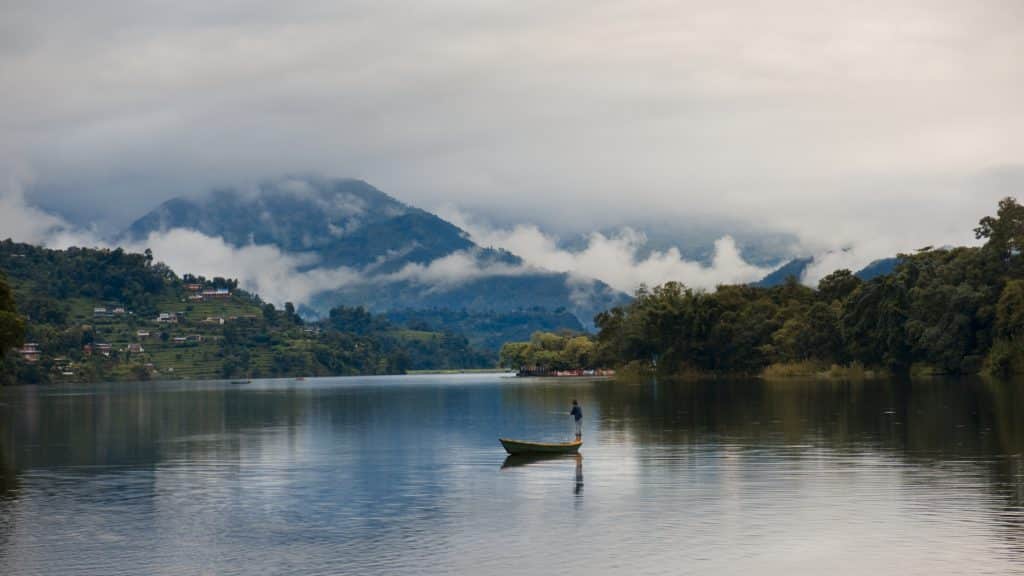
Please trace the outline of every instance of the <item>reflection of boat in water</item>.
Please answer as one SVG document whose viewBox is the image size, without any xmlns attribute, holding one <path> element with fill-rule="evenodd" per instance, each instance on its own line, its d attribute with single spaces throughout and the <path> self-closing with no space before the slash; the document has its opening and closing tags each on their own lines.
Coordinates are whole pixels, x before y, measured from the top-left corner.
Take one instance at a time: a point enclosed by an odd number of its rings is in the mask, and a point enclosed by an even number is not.
<svg viewBox="0 0 1024 576">
<path fill-rule="evenodd" d="M 507 456 L 501 467 L 502 470 L 526 466 L 537 463 L 548 462 L 567 461 L 571 459 L 575 461 L 574 489 L 573 491 L 576 496 L 582 496 L 583 486 L 583 471 L 582 467 L 583 455 L 578 453 L 572 454 L 532 453 L 525 453 L 521 454 L 511 454 Z"/>
<path fill-rule="evenodd" d="M 578 438 L 570 442 L 554 443 L 534 442 L 499 438 L 499 440 L 509 454 L 569 454 L 576 453 L 582 444 L 582 440 Z"/>
<path fill-rule="evenodd" d="M 581 497 L 583 486 L 582 455 L 576 454 L 575 479 L 574 494 Z"/>
<path fill-rule="evenodd" d="M 507 456 L 500 469 L 506 469 L 526 466 L 531 464 L 556 461 L 561 460 L 571 460 L 573 457 L 582 459 L 582 455 L 578 454 L 540 453 L 523 453 L 519 454 L 511 454 Z"/>
</svg>

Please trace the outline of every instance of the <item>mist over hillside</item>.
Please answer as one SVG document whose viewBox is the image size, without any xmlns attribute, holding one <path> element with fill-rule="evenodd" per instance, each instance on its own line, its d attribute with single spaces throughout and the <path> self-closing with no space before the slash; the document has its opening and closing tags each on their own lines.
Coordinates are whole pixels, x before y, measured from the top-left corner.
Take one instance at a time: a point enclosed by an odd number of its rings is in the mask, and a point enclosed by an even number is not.
<svg viewBox="0 0 1024 576">
<path fill-rule="evenodd" d="M 585 325 L 590 326 L 594 314 L 626 299 L 626 295 L 595 279 L 536 266 L 503 249 L 476 245 L 467 232 L 430 212 L 404 204 L 361 180 L 288 177 L 264 182 L 251 189 L 219 189 L 197 197 L 178 197 L 167 201 L 134 222 L 121 236 L 121 241 L 136 245 L 162 244 L 159 257 L 188 264 L 189 254 L 175 254 L 175 247 L 160 241 L 168 235 L 186 231 L 214 239 L 237 251 L 249 254 L 258 249 L 270 250 L 268 259 L 276 256 L 291 259 L 290 270 L 268 278 L 255 274 L 252 279 L 260 293 L 280 294 L 272 284 L 304 281 L 300 298 L 292 297 L 308 315 L 322 315 L 337 304 L 364 305 L 373 311 L 438 308 L 507 312 L 528 308 L 568 309 Z M 272 262 L 265 267 L 255 260 L 250 267 L 273 269 Z"/>
</svg>

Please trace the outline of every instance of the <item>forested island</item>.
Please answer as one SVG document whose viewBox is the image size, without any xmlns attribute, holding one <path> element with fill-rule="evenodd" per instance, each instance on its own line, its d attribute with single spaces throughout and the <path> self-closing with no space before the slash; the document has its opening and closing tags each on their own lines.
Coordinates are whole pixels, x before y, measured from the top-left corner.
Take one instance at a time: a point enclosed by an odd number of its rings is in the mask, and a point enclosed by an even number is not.
<svg viewBox="0 0 1024 576">
<path fill-rule="evenodd" d="M 792 279 L 778 287 L 764 288 L 745 285 L 719 286 L 714 292 L 696 291 L 674 281 L 652 289 L 641 288 L 631 303 L 597 314 L 596 363 L 676 374 L 740 373 L 779 376 L 833 373 L 850 377 L 875 373 L 1011 374 L 1024 370 L 1024 206 L 1011 197 L 1000 201 L 996 215 L 983 218 L 973 232 L 986 242 L 981 247 L 924 248 L 912 254 L 901 254 L 893 272 L 863 282 L 845 269 L 822 278 L 815 290 Z"/>
</svg>

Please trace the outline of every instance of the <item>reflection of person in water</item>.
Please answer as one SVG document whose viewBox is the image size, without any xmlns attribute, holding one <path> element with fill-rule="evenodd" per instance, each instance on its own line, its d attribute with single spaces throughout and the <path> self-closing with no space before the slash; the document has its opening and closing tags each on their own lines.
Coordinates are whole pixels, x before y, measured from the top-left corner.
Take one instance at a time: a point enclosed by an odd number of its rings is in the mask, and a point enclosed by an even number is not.
<svg viewBox="0 0 1024 576">
<path fill-rule="evenodd" d="M 570 415 L 574 416 L 575 424 L 575 434 L 577 439 L 581 439 L 582 425 L 582 412 L 581 408 L 575 398 L 572 402 L 572 407 L 570 411 Z"/>
<path fill-rule="evenodd" d="M 583 456 L 577 453 L 575 457 L 576 462 L 575 471 L 575 484 L 574 493 L 581 496 L 583 487 L 583 473 L 582 464 Z"/>
</svg>

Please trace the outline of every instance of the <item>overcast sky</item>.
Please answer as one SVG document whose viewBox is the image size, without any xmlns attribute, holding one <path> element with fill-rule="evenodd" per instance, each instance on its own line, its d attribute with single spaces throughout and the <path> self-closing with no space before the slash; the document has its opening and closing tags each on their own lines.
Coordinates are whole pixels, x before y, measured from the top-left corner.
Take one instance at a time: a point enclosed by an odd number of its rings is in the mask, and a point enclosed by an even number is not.
<svg viewBox="0 0 1024 576">
<path fill-rule="evenodd" d="M 921 245 L 969 242 L 976 219 L 992 210 L 998 196 L 1024 191 L 1024 2 L 1009 1 L 683 1 L 515 0 L 317 2 L 0 0 L 0 165 L 8 188 L 23 187 L 29 200 L 83 219 L 121 225 L 171 196 L 292 173 L 360 177 L 408 203 L 505 223 L 530 222 L 551 233 L 568 234 L 653 220 L 686 222 L 723 219 L 794 234 L 810 251 L 853 246 L 876 255 Z"/>
</svg>

